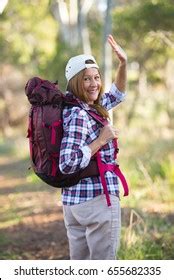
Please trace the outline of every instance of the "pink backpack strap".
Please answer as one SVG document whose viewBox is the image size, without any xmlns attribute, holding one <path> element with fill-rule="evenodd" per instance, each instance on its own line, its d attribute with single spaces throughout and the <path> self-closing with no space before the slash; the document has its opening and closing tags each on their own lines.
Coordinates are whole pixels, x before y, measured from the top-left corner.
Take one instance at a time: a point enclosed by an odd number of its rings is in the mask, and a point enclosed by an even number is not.
<svg viewBox="0 0 174 280">
<path fill-rule="evenodd" d="M 28 129 L 27 138 L 29 138 L 29 142 L 30 154 L 32 160 L 33 158 L 33 148 L 32 144 L 33 138 L 32 121 L 33 112 L 31 107 L 30 111 L 29 120 Z"/>
<path fill-rule="evenodd" d="M 49 175 L 53 176 L 56 176 L 57 167 L 57 163 L 59 154 L 57 153 L 53 153 L 55 154 L 51 154 L 50 157 L 51 163 L 52 161 L 51 174 Z"/>
<path fill-rule="evenodd" d="M 117 166 L 116 164 L 114 171 L 115 173 L 119 178 L 122 184 L 124 191 L 124 196 L 128 196 L 129 192 L 129 190 L 127 182 L 124 175 L 120 169 L 118 164 Z"/>
<path fill-rule="evenodd" d="M 60 120 L 58 121 L 53 123 L 52 126 L 51 140 L 51 144 L 54 145 L 56 144 L 56 127 L 59 127 L 62 123 L 62 121 Z"/>
<path fill-rule="evenodd" d="M 124 191 L 124 196 L 128 196 L 129 192 L 129 190 L 127 182 L 125 178 L 125 177 L 120 169 L 118 164 L 104 164 L 105 173 L 107 171 L 113 171 L 119 178 L 122 184 Z"/>
<path fill-rule="evenodd" d="M 43 121 L 42 126 L 42 127 L 46 127 L 50 129 L 51 129 L 51 144 L 54 145 L 56 144 L 56 127 L 58 127 L 62 124 L 62 120 L 59 120 L 55 122 L 50 125 L 48 125 L 45 123 Z"/>
<path fill-rule="evenodd" d="M 125 178 L 125 177 L 120 169 L 118 164 L 112 166 L 114 166 L 113 172 L 114 171 L 117 176 L 118 176 L 122 184 L 124 191 L 124 196 L 127 196 L 129 194 L 129 190 L 127 182 Z M 118 145 L 118 140 L 116 137 L 114 140 L 115 155 L 115 159 L 117 159 L 117 154 L 119 150 Z M 108 167 L 109 169 L 109 166 Z"/>
<path fill-rule="evenodd" d="M 96 154 L 97 158 L 97 164 L 98 166 L 101 179 L 101 181 L 104 191 L 104 193 L 106 197 L 107 205 L 110 206 L 111 206 L 111 203 L 108 190 L 107 185 L 106 179 L 105 176 L 105 172 L 106 172 L 105 168 L 105 164 L 103 163 L 102 163 L 100 151 L 99 150 Z"/>
</svg>

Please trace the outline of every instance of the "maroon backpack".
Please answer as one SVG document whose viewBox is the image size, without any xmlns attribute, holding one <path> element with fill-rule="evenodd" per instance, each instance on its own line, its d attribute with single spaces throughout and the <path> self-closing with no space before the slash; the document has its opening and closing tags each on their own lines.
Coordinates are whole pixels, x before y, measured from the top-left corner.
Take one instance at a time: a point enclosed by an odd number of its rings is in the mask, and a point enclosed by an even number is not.
<svg viewBox="0 0 174 280">
<path fill-rule="evenodd" d="M 59 154 L 63 131 L 62 122 L 62 111 L 65 105 L 68 106 L 79 106 L 71 100 L 68 100 L 58 88 L 56 84 L 47 80 L 43 80 L 37 77 L 34 77 L 28 81 L 25 87 L 25 92 L 31 105 L 29 116 L 29 120 L 28 135 L 30 147 L 30 154 L 31 164 L 35 174 L 48 184 L 58 188 L 69 187 L 78 183 L 80 179 L 87 177 L 96 176 L 100 174 L 96 163 L 96 159 L 92 159 L 87 167 L 73 174 L 62 174 L 59 168 Z"/>
<path fill-rule="evenodd" d="M 75 185 L 83 178 L 97 176 L 101 175 L 102 185 L 106 188 L 105 184 L 104 174 L 111 165 L 102 165 L 99 152 L 91 159 L 89 164 L 86 168 L 82 169 L 75 173 L 71 174 L 62 174 L 59 168 L 59 155 L 61 142 L 63 134 L 62 113 L 64 106 L 81 106 L 77 103 L 74 103 L 74 99 L 68 99 L 58 88 L 57 84 L 47 80 L 43 80 L 38 77 L 34 77 L 28 81 L 25 87 L 25 92 L 31 105 L 29 116 L 29 120 L 28 135 L 30 147 L 30 154 L 31 164 L 35 174 L 48 184 L 54 187 L 59 188 L 69 187 Z M 108 122 L 92 111 L 87 111 L 96 121 L 103 125 L 104 125 Z M 117 164 L 112 169 L 120 178 L 125 190 L 125 183 L 122 177 L 123 176 Z M 115 148 L 118 152 L 117 142 Z M 125 192 L 126 196 L 128 192 L 128 188 Z"/>
</svg>

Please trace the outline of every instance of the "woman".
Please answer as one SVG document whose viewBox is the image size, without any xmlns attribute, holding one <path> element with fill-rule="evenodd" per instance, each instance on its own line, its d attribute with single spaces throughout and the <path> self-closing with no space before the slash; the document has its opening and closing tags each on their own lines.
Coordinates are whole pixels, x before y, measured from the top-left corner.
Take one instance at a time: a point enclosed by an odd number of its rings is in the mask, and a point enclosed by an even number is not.
<svg viewBox="0 0 174 280">
<path fill-rule="evenodd" d="M 125 53 L 115 41 L 112 35 L 108 35 L 108 42 L 115 53 L 119 61 L 118 72 L 109 92 L 103 94 L 101 78 L 98 66 L 93 56 L 89 55 L 81 55 L 73 57 L 68 61 L 65 74 L 68 82 L 67 91 L 67 95 L 73 97 L 81 106 L 65 107 L 63 114 L 64 124 L 63 122 L 64 133 L 61 145 L 60 160 L 59 165 L 62 172 L 66 174 L 71 174 L 88 165 L 91 158 L 96 152 L 100 150 L 102 162 L 115 164 L 115 156 L 114 140 L 117 136 L 117 130 L 109 124 L 103 127 L 98 124 L 87 112 L 89 109 L 96 112 L 106 119 L 109 117 L 108 110 L 114 107 L 124 100 L 125 96 L 126 76 L 126 68 L 127 58 Z M 105 175 L 107 187 L 111 202 L 111 207 L 107 205 L 100 176 L 90 177 L 80 180 L 78 184 L 72 187 L 63 189 L 62 194 L 64 217 L 65 224 L 69 241 L 70 255 L 70 259 L 79 259 L 83 260 L 90 259 L 115 259 L 116 252 L 118 248 L 119 241 L 121 220 L 120 213 L 119 190 L 118 179 L 114 172 L 108 171 Z"/>
</svg>

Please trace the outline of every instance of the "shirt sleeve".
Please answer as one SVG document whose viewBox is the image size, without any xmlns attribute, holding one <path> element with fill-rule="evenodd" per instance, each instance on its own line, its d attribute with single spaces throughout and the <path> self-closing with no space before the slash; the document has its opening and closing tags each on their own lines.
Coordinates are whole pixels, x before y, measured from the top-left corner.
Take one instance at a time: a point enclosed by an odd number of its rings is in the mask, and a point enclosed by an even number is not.
<svg viewBox="0 0 174 280">
<path fill-rule="evenodd" d="M 101 101 L 101 105 L 107 109 L 105 110 L 109 110 L 116 106 L 120 103 L 125 100 L 126 95 L 127 94 L 120 91 L 119 90 L 114 83 L 113 83 L 109 91 L 109 92 L 103 94 L 102 97 Z"/>
<path fill-rule="evenodd" d="M 67 109 L 71 111 L 68 115 L 64 114 L 64 122 L 63 126 L 64 130 L 63 136 L 61 144 L 60 152 L 59 167 L 62 173 L 66 174 L 70 174 L 78 171 L 86 167 L 89 163 L 91 156 L 91 151 L 87 144 L 88 130 L 88 117 L 86 112 L 80 108 Z"/>
</svg>

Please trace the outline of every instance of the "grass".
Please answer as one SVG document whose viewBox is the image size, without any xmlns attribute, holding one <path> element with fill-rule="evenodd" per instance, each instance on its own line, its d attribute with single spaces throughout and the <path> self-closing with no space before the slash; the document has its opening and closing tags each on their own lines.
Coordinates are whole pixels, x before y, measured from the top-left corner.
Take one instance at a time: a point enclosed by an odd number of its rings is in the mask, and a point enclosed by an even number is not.
<svg viewBox="0 0 174 280">
<path fill-rule="evenodd" d="M 122 220 L 123 221 L 120 248 L 118 254 L 118 259 L 138 259 L 142 260 L 145 259 L 149 260 L 154 259 L 174 259 L 174 181 L 174 168 L 173 161 L 174 149 L 173 132 L 170 130 L 170 141 L 167 139 L 153 135 L 153 132 L 141 135 L 138 138 L 134 135 L 128 138 L 128 144 L 123 138 L 123 146 L 125 145 L 126 149 L 121 151 L 121 165 L 122 165 L 129 182 L 130 188 L 130 196 L 127 198 L 122 198 L 121 201 L 123 215 Z M 123 214 L 127 209 L 127 215 Z"/>
<path fill-rule="evenodd" d="M 123 225 L 122 230 L 122 236 L 120 248 L 118 254 L 119 259 L 127 260 L 135 259 L 142 260 L 146 259 L 147 260 L 151 260 L 160 259 L 158 260 L 174 259 L 174 226 L 172 221 L 168 221 L 167 217 L 160 217 L 160 215 L 156 215 L 152 214 L 150 215 L 146 214 L 146 215 L 141 214 L 134 222 L 130 219 L 128 226 Z"/>
</svg>

